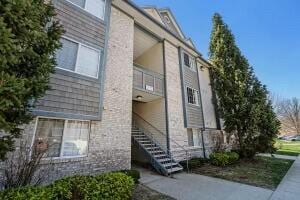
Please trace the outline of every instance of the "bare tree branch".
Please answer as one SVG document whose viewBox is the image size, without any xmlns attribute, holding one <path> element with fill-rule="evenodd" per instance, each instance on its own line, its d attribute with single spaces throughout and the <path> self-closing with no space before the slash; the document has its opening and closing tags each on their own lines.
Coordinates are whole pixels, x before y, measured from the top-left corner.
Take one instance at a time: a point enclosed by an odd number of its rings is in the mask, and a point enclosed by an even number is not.
<svg viewBox="0 0 300 200">
<path fill-rule="evenodd" d="M 277 103 L 278 109 L 276 109 L 278 117 L 282 123 L 282 132 L 300 134 L 300 99 L 298 98 L 294 98 L 290 99 L 285 99 L 281 100 Z"/>
</svg>

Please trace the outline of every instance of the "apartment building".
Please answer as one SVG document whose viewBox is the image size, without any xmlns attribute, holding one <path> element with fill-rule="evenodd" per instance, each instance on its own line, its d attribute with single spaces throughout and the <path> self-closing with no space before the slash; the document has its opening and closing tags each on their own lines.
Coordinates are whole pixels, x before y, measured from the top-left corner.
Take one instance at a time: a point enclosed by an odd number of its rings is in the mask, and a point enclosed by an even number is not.
<svg viewBox="0 0 300 200">
<path fill-rule="evenodd" d="M 44 97 L 36 101 L 34 110 L 35 120 L 26 127 L 24 136 L 33 144 L 37 140 L 45 142 L 49 147 L 47 156 L 54 162 L 53 179 L 74 174 L 89 174 L 131 168 L 131 160 L 150 162 L 158 172 L 166 175 L 183 169 L 177 162 L 195 156 L 202 157 L 208 154 L 213 146 L 211 135 L 221 134 L 218 116 L 212 100 L 214 95 L 210 83 L 209 69 L 210 65 L 197 50 L 191 39 L 185 36 L 171 11 L 167 9 L 160 9 L 153 7 L 140 8 L 131 1 L 121 0 L 53 0 L 57 13 L 55 20 L 59 20 L 66 32 L 61 39 L 62 47 L 56 54 L 57 64 L 56 72 L 52 75 L 50 83 L 51 88 Z"/>
</svg>

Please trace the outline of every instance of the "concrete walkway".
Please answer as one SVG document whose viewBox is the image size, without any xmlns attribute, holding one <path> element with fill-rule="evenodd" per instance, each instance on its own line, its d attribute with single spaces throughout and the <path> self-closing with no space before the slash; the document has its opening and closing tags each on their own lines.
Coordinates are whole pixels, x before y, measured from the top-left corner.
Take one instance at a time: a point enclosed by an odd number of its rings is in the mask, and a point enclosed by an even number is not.
<svg viewBox="0 0 300 200">
<path fill-rule="evenodd" d="M 266 200 L 270 199 L 273 191 L 271 190 L 261 188 L 238 183 L 228 181 L 220 179 L 203 176 L 202 175 L 182 173 L 177 174 L 172 178 L 170 178 L 158 175 L 154 172 L 148 171 L 144 169 L 138 169 L 141 173 L 141 177 L 140 182 L 145 185 L 157 191 L 172 197 L 179 200 Z"/>
<path fill-rule="evenodd" d="M 271 197 L 270 200 L 300 200 L 300 156 L 298 156 L 298 157 L 293 164 L 279 185 Z"/>
<path fill-rule="evenodd" d="M 296 160 L 297 158 L 297 156 L 282 155 L 274 154 L 273 154 L 262 153 L 258 154 L 258 156 L 273 157 L 283 159 Z"/>
</svg>

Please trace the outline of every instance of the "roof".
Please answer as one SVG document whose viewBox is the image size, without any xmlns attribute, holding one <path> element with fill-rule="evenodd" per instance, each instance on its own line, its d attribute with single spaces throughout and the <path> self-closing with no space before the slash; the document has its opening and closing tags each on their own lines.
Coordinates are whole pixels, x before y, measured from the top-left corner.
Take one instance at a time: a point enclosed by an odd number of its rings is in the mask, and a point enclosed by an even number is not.
<svg viewBox="0 0 300 200">
<path fill-rule="evenodd" d="M 179 36 L 172 31 L 170 30 L 163 24 L 154 18 L 143 9 L 148 9 L 152 8 L 157 10 L 159 13 L 159 9 L 154 6 L 150 6 L 140 7 L 137 5 L 131 0 L 130 0 L 123 1 L 127 3 L 131 6 L 131 7 L 135 9 L 143 15 L 149 19 L 162 28 L 169 33 L 174 37 L 183 43 L 194 51 L 199 55 L 199 59 L 200 59 L 204 62 L 209 66 L 213 65 L 208 61 L 203 58 L 202 55 L 196 48 L 193 44 L 190 38 L 183 38 Z M 161 9 L 164 10 L 168 9 L 170 12 L 170 9 L 166 8 Z M 175 22 L 175 18 L 173 14 L 172 15 L 172 19 L 173 17 Z M 179 27 L 178 23 L 176 21 L 177 26 Z M 181 29 L 180 30 L 181 32 Z"/>
<path fill-rule="evenodd" d="M 155 11 L 160 17 L 160 19 L 155 18 L 155 20 L 159 21 L 161 23 L 168 29 L 179 36 L 183 39 L 187 39 L 185 36 L 185 35 L 175 17 L 171 10 L 168 8 L 158 8 L 155 6 L 144 6 L 140 8 L 144 10 L 145 11 L 151 9 Z M 167 22 L 165 17 L 166 15 L 169 19 L 170 17 L 170 22 Z M 154 16 L 150 14 L 152 17 Z M 174 30 L 173 28 L 174 26 Z"/>
</svg>

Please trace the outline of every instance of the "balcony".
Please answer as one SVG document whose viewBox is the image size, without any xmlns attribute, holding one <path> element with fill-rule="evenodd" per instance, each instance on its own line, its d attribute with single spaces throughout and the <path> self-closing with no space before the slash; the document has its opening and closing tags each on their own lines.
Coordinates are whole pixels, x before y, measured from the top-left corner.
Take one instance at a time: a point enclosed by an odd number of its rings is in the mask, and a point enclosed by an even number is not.
<svg viewBox="0 0 300 200">
<path fill-rule="evenodd" d="M 138 96 L 139 93 L 147 93 L 147 96 L 151 95 L 152 96 L 156 96 L 156 98 L 165 96 L 164 95 L 164 79 L 163 75 L 160 74 L 149 70 L 144 68 L 140 65 L 134 64 L 133 79 L 133 84 L 134 94 Z M 155 97 L 150 98 L 153 100 Z"/>
</svg>

